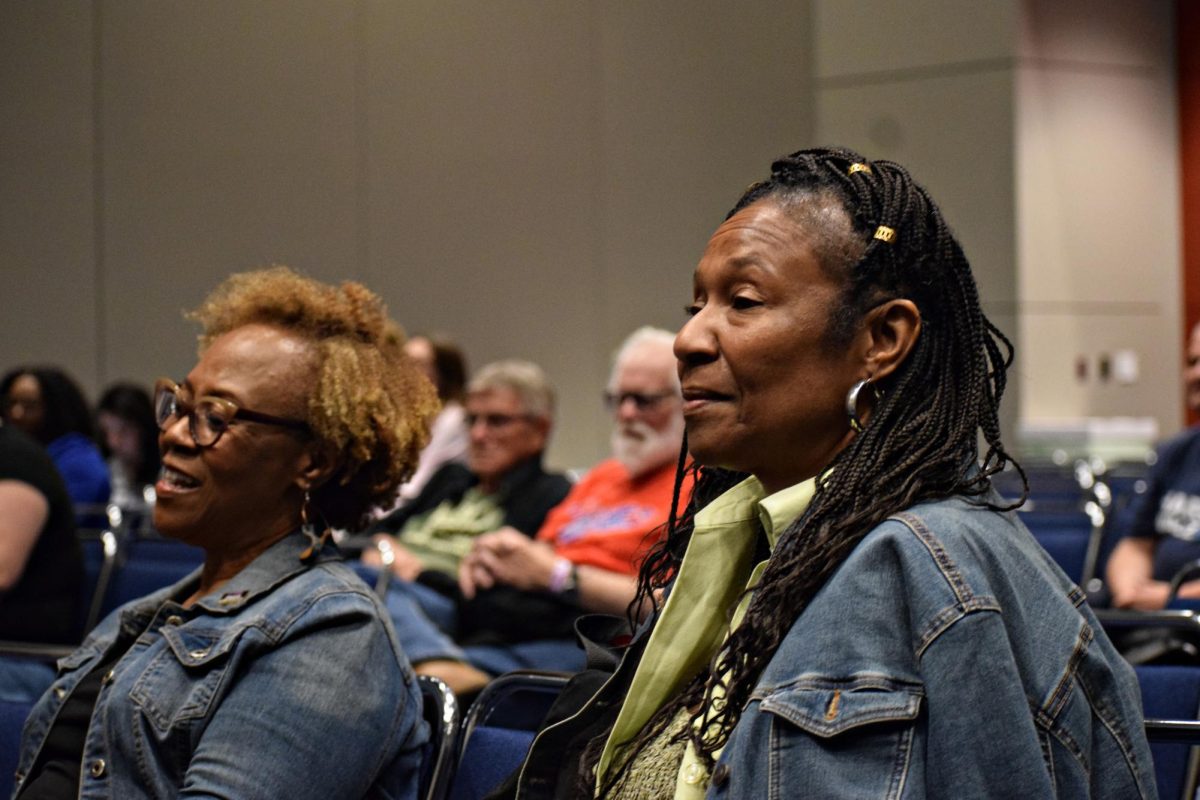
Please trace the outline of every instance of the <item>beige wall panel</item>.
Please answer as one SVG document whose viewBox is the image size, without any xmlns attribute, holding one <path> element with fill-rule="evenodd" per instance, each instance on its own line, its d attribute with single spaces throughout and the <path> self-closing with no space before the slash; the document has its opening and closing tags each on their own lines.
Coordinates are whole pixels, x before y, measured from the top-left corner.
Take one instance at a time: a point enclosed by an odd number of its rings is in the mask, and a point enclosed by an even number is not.
<svg viewBox="0 0 1200 800">
<path fill-rule="evenodd" d="M 1178 298 L 1179 232 L 1175 126 L 1163 123 L 1175 120 L 1169 81 L 1155 81 L 1132 75 L 1098 75 L 1025 66 L 1018 75 L 1021 112 L 1018 122 L 1018 166 L 1020 274 L 1022 298 L 1031 303 L 1176 303 Z"/>
<path fill-rule="evenodd" d="M 817 59 L 817 75 L 821 78 L 869 73 L 913 70 L 950 65 L 959 70 L 970 70 L 972 63 L 1011 60 L 1019 17 L 1017 3 L 998 0 L 923 0 L 919 2 L 892 2 L 888 0 L 821 0 L 815 4 L 814 30 Z"/>
<path fill-rule="evenodd" d="M 601 4 L 586 6 L 510 2 L 500 5 L 371 3 L 366 14 L 368 135 L 369 276 L 410 330 L 444 329 L 463 341 L 475 366 L 501 356 L 525 356 L 542 364 L 560 389 L 560 420 L 549 458 L 557 466 L 586 466 L 607 454 L 609 422 L 599 403 L 612 351 L 627 332 L 644 323 L 676 328 L 690 294 L 690 274 L 709 234 L 744 185 L 762 174 L 771 158 L 805 143 L 811 87 L 806 61 L 807 5 L 789 6 L 773 28 L 766 17 L 733 13 L 714 2 L 699 10 L 694 4 Z"/>
<path fill-rule="evenodd" d="M 1022 417 L 1037 422 L 1095 416 L 1153 416 L 1164 436 L 1180 428 L 1180 231 L 1171 2 L 1041 2 L 1027 2 L 1021 49 L 1024 55 L 1017 77 L 1017 165 L 1019 273 L 1023 340 L 1037 342 L 1022 403 Z M 1121 350 L 1133 353 L 1140 367 L 1136 382 L 1128 385 L 1099 379 L 1099 360 Z M 1088 374 L 1082 380 L 1076 375 L 1079 361 Z"/>
<path fill-rule="evenodd" d="M 1022 418 L 1037 423 L 1078 420 L 1083 417 L 1148 417 L 1156 419 L 1161 437 L 1179 430 L 1179 413 L 1182 391 L 1180 378 L 1182 367 L 1174 339 L 1164 342 L 1157 332 L 1162 320 L 1156 315 L 1056 313 L 1027 314 L 1022 317 L 1022 335 L 1037 345 L 1025 349 L 1022 354 L 1023 399 L 1030 410 Z M 1099 374 L 1100 360 L 1106 357 L 1112 365 L 1114 355 L 1122 351 L 1131 351 L 1136 355 L 1139 372 L 1136 384 L 1125 384 L 1113 377 L 1103 380 Z M 1086 376 L 1081 378 L 1076 375 L 1078 358 L 1086 364 Z"/>
<path fill-rule="evenodd" d="M 124 2 L 102 4 L 102 112 L 105 268 L 109 286 L 107 376 L 150 380 L 157 373 L 182 375 L 194 362 L 194 326 L 179 317 L 228 273 L 272 262 L 286 263 L 326 279 L 356 274 L 355 48 L 354 5 L 320 0 L 226 0 L 222 2 Z"/>
<path fill-rule="evenodd" d="M 628 3 L 603 5 L 601 15 L 603 167 L 600 188 L 603 225 L 605 338 L 614 342 L 634 326 L 650 323 L 676 330 L 683 320 L 682 307 L 691 299 L 691 275 L 709 236 L 748 183 L 767 176 L 772 159 L 813 143 L 809 3 L 777 3 L 735 7 L 710 0 L 699 3 Z"/>
<path fill-rule="evenodd" d="M 91 4 L 80 2 L 34 3 L 7 1 L 0 3 L 0 277 L 0 373 L 25 362 L 47 362 L 61 365 L 88 388 L 98 382 L 97 357 L 104 344 L 96 335 L 99 300 L 94 246 L 93 119 L 93 14 Z"/>
<path fill-rule="evenodd" d="M 824 89 L 817 94 L 818 139 L 848 146 L 872 158 L 889 158 L 906 165 L 918 181 L 927 187 L 963 246 L 973 268 L 985 308 L 989 314 L 1012 314 L 1015 295 L 1013 233 L 1012 83 L 1009 71 L 958 76 L 846 88 Z"/>
<path fill-rule="evenodd" d="M 369 282 L 383 293 L 396 316 L 411 330 L 442 330 L 462 341 L 474 368 L 500 357 L 526 357 L 544 366 L 560 393 L 559 425 L 552 443 L 551 461 L 561 466 L 588 465 L 604 452 L 597 415 L 603 378 L 603 343 L 597 335 L 600 315 L 598 225 L 594 184 L 597 170 L 595 33 L 588 7 L 527 2 L 492 3 L 370 3 L 366 23 L 366 93 L 369 109 L 367 161 Z"/>
</svg>

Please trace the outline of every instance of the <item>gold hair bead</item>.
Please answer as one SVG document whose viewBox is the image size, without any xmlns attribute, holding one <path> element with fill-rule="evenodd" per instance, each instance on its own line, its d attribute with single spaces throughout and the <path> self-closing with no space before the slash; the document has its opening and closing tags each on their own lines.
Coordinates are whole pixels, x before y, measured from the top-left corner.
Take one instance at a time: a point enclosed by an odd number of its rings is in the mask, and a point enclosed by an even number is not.
<svg viewBox="0 0 1200 800">
<path fill-rule="evenodd" d="M 848 169 L 848 175 L 852 175 L 858 172 L 864 172 L 868 174 L 873 174 L 871 168 L 866 163 L 855 162 L 857 163 L 852 163 Z"/>
<path fill-rule="evenodd" d="M 873 236 L 874 239 L 877 239 L 887 243 L 893 242 L 896 236 L 896 231 L 891 227 L 880 225 L 877 228 Z"/>
</svg>

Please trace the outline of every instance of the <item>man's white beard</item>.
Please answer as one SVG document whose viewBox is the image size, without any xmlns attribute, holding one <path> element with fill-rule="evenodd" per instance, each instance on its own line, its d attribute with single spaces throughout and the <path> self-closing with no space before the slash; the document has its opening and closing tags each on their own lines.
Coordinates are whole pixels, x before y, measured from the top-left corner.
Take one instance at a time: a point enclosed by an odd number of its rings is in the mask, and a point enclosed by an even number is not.
<svg viewBox="0 0 1200 800">
<path fill-rule="evenodd" d="M 682 416 L 675 415 L 670 425 L 660 432 L 639 420 L 618 424 L 614 429 L 611 440 L 613 456 L 622 463 L 634 479 L 678 458 L 684 429 L 684 422 Z"/>
</svg>

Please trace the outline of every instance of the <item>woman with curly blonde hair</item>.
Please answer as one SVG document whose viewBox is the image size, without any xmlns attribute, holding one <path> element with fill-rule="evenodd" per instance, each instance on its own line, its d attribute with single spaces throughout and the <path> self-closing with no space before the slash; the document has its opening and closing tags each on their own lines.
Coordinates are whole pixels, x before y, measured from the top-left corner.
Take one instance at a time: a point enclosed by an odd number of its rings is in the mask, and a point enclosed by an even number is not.
<svg viewBox="0 0 1200 800">
<path fill-rule="evenodd" d="M 156 484 L 155 524 L 163 534 L 204 548 L 207 557 L 201 570 L 172 586 L 115 610 L 61 666 L 55 682 L 34 708 L 24 730 L 18 798 L 104 795 L 122 797 L 199 796 L 308 798 L 416 796 L 420 749 L 428 738 L 414 676 L 376 597 L 342 562 L 326 535 L 331 526 L 354 526 L 372 507 L 391 502 L 400 483 L 412 472 L 437 401 L 432 388 L 400 351 L 401 338 L 378 298 L 356 282 L 333 287 L 277 267 L 230 277 L 191 316 L 202 324 L 199 361 L 181 384 L 160 380 L 154 397 L 164 466 Z"/>
</svg>

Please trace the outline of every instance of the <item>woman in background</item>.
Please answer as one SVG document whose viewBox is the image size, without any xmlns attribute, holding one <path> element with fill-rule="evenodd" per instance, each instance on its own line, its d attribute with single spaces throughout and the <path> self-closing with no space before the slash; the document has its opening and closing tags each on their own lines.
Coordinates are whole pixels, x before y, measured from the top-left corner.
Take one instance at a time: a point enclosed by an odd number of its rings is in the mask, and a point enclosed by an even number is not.
<svg viewBox="0 0 1200 800">
<path fill-rule="evenodd" d="M 161 463 L 158 446 L 158 433 L 152 400 L 148 392 L 140 386 L 129 383 L 118 383 L 111 386 L 103 393 L 97 406 L 96 423 L 101 435 L 102 452 L 108 460 L 112 481 L 111 501 L 124 509 L 143 508 L 154 494 L 144 491 L 156 482 Z"/>
<path fill-rule="evenodd" d="M 415 335 L 404 344 L 404 351 L 422 371 L 435 387 L 442 406 L 431 425 L 429 442 L 421 452 L 416 472 L 399 490 L 397 508 L 415 498 L 433 475 L 445 464 L 465 461 L 469 440 L 464 408 L 467 369 L 464 355 L 459 347 L 447 338 L 436 335 Z"/>
<path fill-rule="evenodd" d="M 0 380 L 0 412 L 5 422 L 22 429 L 46 448 L 62 477 L 72 501 L 78 507 L 97 507 L 108 502 L 111 490 L 108 468 L 96 444 L 90 415 L 84 395 L 74 380 L 59 368 L 44 366 L 14 368 Z"/>
</svg>

